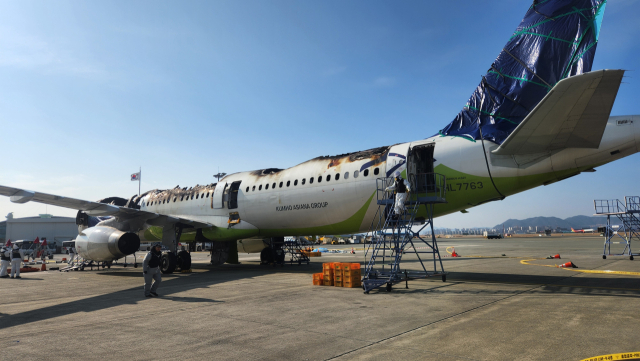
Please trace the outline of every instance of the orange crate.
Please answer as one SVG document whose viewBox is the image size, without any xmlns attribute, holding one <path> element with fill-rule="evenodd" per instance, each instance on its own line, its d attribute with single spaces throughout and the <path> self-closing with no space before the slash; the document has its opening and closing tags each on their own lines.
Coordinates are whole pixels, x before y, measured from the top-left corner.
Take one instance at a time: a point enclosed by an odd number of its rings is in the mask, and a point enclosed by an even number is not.
<svg viewBox="0 0 640 361">
<path fill-rule="evenodd" d="M 334 270 L 330 269 L 328 270 L 324 270 L 323 273 L 324 276 L 328 276 L 333 277 L 334 275 Z"/>
<path fill-rule="evenodd" d="M 315 280 L 315 278 L 313 281 L 313 285 L 316 286 L 323 286 L 324 284 L 325 283 L 321 280 Z"/>
<path fill-rule="evenodd" d="M 340 267 L 336 266 L 336 270 L 339 269 L 341 270 L 339 271 L 349 270 L 350 268 L 350 263 L 340 263 L 339 266 Z"/>
<path fill-rule="evenodd" d="M 334 263 L 328 262 L 330 263 L 323 263 L 323 270 L 334 270 Z"/>
<path fill-rule="evenodd" d="M 314 280 L 318 279 L 322 279 L 323 277 L 323 273 L 315 273 L 313 274 L 313 278 Z"/>
<path fill-rule="evenodd" d="M 346 269 L 348 270 L 343 270 L 343 275 L 346 277 L 350 275 L 361 275 L 361 269 Z"/>
<path fill-rule="evenodd" d="M 360 263 L 350 263 L 350 269 L 353 270 L 360 270 L 361 268 L 361 267 Z"/>
<path fill-rule="evenodd" d="M 340 274 L 335 274 L 334 276 L 334 280 L 337 281 L 341 281 L 345 278 Z"/>
<path fill-rule="evenodd" d="M 334 280 L 332 279 L 324 279 L 323 283 L 325 287 L 326 286 L 334 286 Z"/>
<path fill-rule="evenodd" d="M 343 287 L 343 285 L 342 281 L 335 281 L 334 284 L 335 287 Z"/>
<path fill-rule="evenodd" d="M 346 272 L 343 276 L 344 279 L 361 279 L 361 272 L 354 272 L 347 274 Z"/>
<path fill-rule="evenodd" d="M 343 287 L 348 288 L 358 288 L 362 287 L 362 284 L 360 280 L 359 279 L 357 280 L 344 280 L 343 285 Z"/>
</svg>

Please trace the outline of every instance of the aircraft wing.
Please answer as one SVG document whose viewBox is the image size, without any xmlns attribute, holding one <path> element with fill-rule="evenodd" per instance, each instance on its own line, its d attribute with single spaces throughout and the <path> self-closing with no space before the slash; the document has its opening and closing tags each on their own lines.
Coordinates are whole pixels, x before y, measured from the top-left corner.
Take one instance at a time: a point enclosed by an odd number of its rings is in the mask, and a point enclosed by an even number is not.
<svg viewBox="0 0 640 361">
<path fill-rule="evenodd" d="M 497 149 L 491 152 L 500 155 L 521 155 L 548 152 L 568 148 L 588 148 L 597 149 L 600 144 L 611 110 L 624 74 L 624 70 L 600 70 L 567 78 L 559 81 Z"/>
<path fill-rule="evenodd" d="M 212 224 L 186 218 L 160 214 L 136 209 L 95 202 L 60 196 L 10 187 L 0 186 L 0 195 L 9 196 L 12 203 L 20 203 L 35 202 L 83 211 L 91 216 L 113 216 L 119 219 L 128 220 L 139 218 L 144 219 L 148 224 L 160 226 L 176 223 L 181 223 L 193 226 L 197 228 L 208 227 L 212 226 Z"/>
</svg>

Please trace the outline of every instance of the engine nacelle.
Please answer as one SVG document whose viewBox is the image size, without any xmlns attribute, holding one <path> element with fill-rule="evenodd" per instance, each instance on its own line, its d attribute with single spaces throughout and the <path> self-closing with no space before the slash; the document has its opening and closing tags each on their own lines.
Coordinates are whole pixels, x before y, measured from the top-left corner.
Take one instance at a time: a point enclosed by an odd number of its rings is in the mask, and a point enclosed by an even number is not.
<svg viewBox="0 0 640 361">
<path fill-rule="evenodd" d="M 79 255 L 85 259 L 96 261 L 112 261 L 134 253 L 140 248 L 140 239 L 136 233 L 119 231 L 115 228 L 100 226 L 84 229 L 76 238 L 75 246 Z"/>
</svg>

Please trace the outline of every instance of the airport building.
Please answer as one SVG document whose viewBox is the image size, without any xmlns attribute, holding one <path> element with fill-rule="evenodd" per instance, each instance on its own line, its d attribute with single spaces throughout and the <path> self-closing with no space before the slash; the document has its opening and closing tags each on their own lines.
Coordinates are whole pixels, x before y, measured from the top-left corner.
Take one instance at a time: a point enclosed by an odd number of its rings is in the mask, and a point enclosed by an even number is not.
<svg viewBox="0 0 640 361">
<path fill-rule="evenodd" d="M 62 247 L 62 242 L 75 239 L 78 233 L 78 229 L 74 218 L 53 216 L 46 214 L 36 217 L 14 218 L 10 216 L 4 222 L 0 222 L 0 238 L 3 244 L 9 239 L 13 241 L 18 240 L 33 240 L 37 237 L 41 238 L 46 238 L 49 244 L 54 244 L 58 247 Z"/>
</svg>

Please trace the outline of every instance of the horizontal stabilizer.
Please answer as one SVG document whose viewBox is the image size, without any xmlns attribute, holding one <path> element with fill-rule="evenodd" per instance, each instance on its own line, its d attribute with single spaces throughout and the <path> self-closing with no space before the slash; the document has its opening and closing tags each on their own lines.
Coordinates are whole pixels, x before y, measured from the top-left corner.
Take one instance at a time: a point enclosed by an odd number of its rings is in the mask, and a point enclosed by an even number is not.
<svg viewBox="0 0 640 361">
<path fill-rule="evenodd" d="M 611 110 L 624 74 L 624 70 L 600 70 L 570 77 L 559 81 L 498 148 L 491 152 L 500 155 L 519 155 L 548 152 L 568 148 L 588 148 L 597 149 L 600 144 Z"/>
</svg>

